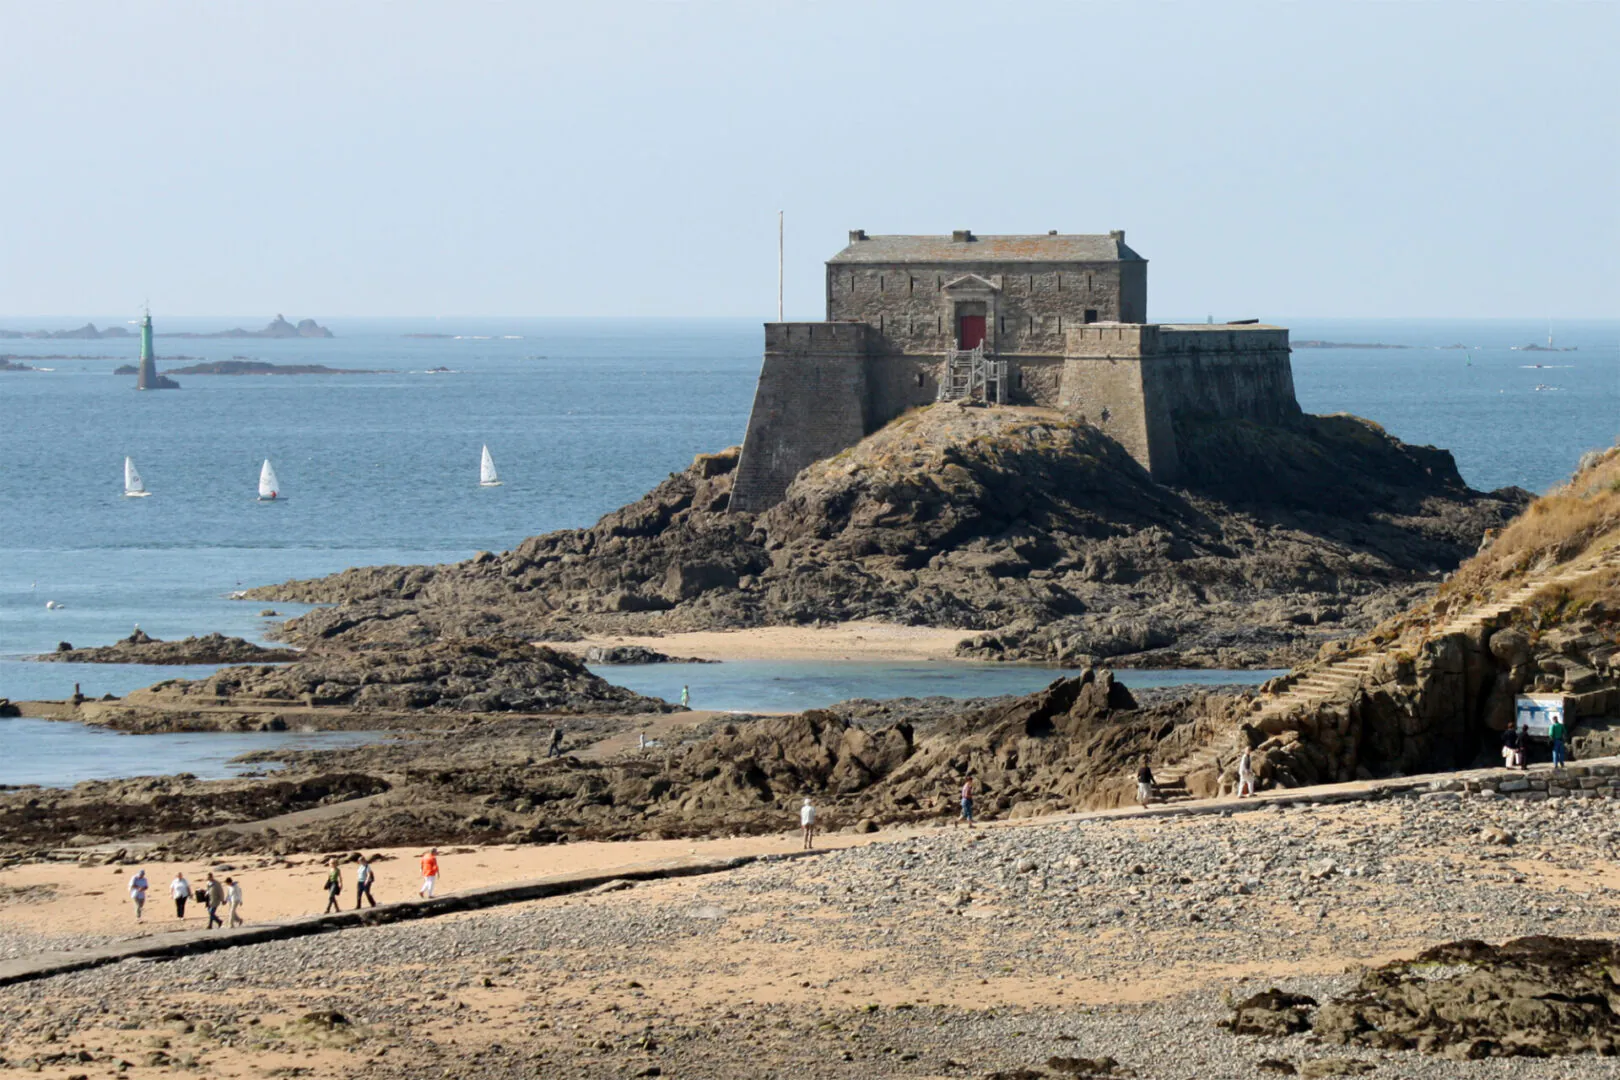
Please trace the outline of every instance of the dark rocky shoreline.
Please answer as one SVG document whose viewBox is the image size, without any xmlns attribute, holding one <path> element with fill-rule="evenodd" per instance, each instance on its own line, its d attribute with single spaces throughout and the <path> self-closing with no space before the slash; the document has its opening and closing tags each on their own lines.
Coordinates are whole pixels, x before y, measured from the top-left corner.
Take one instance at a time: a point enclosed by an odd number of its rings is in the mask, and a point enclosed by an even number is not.
<svg viewBox="0 0 1620 1080">
<path fill-rule="evenodd" d="M 1282 667 L 1313 656 L 1323 642 L 1364 631 L 1415 603 L 1529 500 L 1517 488 L 1485 495 L 1466 487 L 1447 452 L 1399 443 L 1372 424 L 1350 417 L 1304 417 L 1290 428 L 1186 419 L 1177 426 L 1186 476 L 1183 488 L 1159 486 L 1115 443 L 1090 426 L 1033 410 L 972 410 L 937 405 L 897 421 L 845 453 L 804 470 L 778 506 L 758 515 L 728 510 L 737 450 L 702 456 L 645 497 L 586 528 L 530 538 L 512 550 L 446 566 L 356 568 L 330 577 L 253 589 L 252 598 L 333 604 L 287 623 L 278 633 L 293 642 L 428 641 L 439 635 L 497 632 L 541 641 L 866 619 L 994 631 L 962 649 L 964 658 L 1084 665 L 1106 661 L 1137 667 Z"/>
</svg>

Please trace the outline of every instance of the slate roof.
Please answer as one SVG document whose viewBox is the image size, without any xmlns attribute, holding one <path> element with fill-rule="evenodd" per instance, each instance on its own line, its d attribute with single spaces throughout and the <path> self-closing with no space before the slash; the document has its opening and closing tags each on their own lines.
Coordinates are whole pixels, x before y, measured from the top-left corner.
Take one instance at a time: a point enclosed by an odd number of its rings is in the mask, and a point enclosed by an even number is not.
<svg viewBox="0 0 1620 1080">
<path fill-rule="evenodd" d="M 827 261 L 831 264 L 870 263 L 943 263 L 954 262 L 1027 263 L 1145 261 L 1122 241 L 1108 235 L 1064 234 L 975 236 L 971 241 L 955 241 L 950 236 L 876 235 L 854 242 Z"/>
</svg>

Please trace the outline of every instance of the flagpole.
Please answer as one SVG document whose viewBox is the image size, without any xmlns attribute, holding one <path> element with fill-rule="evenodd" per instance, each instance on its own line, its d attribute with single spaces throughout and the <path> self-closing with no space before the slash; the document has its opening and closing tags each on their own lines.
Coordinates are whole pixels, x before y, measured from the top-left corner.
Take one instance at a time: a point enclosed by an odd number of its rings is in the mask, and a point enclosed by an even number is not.
<svg viewBox="0 0 1620 1080">
<path fill-rule="evenodd" d="M 783 211 L 779 209 L 778 220 L 778 275 L 777 320 L 780 324 L 783 320 L 783 254 L 784 240 Z"/>
</svg>

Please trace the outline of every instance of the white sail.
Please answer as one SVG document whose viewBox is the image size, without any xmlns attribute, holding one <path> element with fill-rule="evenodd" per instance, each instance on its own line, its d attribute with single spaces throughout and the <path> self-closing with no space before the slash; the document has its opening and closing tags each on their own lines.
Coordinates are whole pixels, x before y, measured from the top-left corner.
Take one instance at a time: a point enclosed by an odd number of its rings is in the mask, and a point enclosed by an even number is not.
<svg viewBox="0 0 1620 1080">
<path fill-rule="evenodd" d="M 480 486 L 499 486 L 501 482 L 498 475 L 491 455 L 486 444 L 482 450 L 480 469 Z"/>
<path fill-rule="evenodd" d="M 126 456 L 124 467 L 124 495 L 135 497 L 144 496 L 151 494 L 145 490 L 142 479 L 131 458 Z"/>
<path fill-rule="evenodd" d="M 258 485 L 259 499 L 264 500 L 275 500 L 279 494 L 279 483 L 270 461 L 266 458 L 262 467 Z"/>
</svg>

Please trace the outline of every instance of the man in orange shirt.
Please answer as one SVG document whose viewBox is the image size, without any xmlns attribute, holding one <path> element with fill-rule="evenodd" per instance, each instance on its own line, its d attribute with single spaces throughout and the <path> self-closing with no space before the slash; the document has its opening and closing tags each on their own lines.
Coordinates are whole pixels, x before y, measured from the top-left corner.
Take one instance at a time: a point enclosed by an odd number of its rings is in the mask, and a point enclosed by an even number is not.
<svg viewBox="0 0 1620 1080">
<path fill-rule="evenodd" d="M 422 856 L 420 863 L 423 880 L 422 886 L 419 890 L 419 896 L 426 899 L 432 899 L 439 872 L 438 855 L 437 848 L 433 848 Z"/>
</svg>

